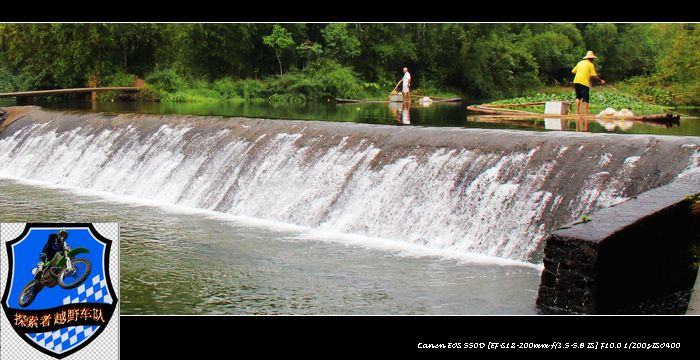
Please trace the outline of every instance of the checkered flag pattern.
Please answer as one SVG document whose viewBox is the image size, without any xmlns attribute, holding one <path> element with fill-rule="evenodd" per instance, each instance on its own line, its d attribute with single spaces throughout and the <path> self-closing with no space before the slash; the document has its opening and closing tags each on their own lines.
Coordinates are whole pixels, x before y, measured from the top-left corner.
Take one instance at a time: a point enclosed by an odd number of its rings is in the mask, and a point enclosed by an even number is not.
<svg viewBox="0 0 700 360">
<path fill-rule="evenodd" d="M 60 353 L 70 349 L 86 340 L 97 330 L 98 326 L 71 326 L 56 331 L 41 333 L 28 333 L 28 337 L 34 341 L 39 345 Z M 112 299 L 109 293 L 106 280 L 99 274 L 88 279 L 69 295 L 62 300 L 63 305 L 81 303 L 112 303 Z"/>
<path fill-rule="evenodd" d="M 63 299 L 63 305 L 79 303 L 105 303 L 110 304 L 112 303 L 112 299 L 109 293 L 106 280 L 102 278 L 99 273 L 90 279 L 88 279 L 75 290 L 71 296 L 68 296 Z"/>
<path fill-rule="evenodd" d="M 72 348 L 80 344 L 91 336 L 96 332 L 99 326 L 73 326 L 51 332 L 37 333 L 29 333 L 27 336 L 41 346 L 54 351 L 57 353 L 61 353 Z"/>
</svg>

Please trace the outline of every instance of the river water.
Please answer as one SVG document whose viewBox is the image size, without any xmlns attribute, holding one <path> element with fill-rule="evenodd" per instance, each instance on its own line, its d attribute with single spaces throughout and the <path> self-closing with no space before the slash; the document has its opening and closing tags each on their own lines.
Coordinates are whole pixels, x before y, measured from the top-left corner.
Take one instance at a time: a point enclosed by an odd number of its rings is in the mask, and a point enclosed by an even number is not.
<svg viewBox="0 0 700 360">
<path fill-rule="evenodd" d="M 7 222 L 41 221 L 46 222 L 66 222 L 84 220 L 95 222 L 119 222 L 121 226 L 121 309 L 123 314 L 533 314 L 540 271 L 532 265 L 509 264 L 500 259 L 453 253 L 434 255 L 424 249 L 393 242 L 347 235 L 315 232 L 311 229 L 193 209 L 145 202 L 134 199 L 41 183 L 0 179 L 0 219 Z"/>
<path fill-rule="evenodd" d="M 43 102 L 38 105 L 48 109 L 125 113 L 235 116 L 282 119 L 314 120 L 404 126 L 457 127 L 491 129 L 513 129 L 535 131 L 576 131 L 598 133 L 644 134 L 700 136 L 700 109 L 680 109 L 674 112 L 683 115 L 677 124 L 605 119 L 582 121 L 550 119 L 502 120 L 495 122 L 475 116 L 467 111 L 468 102 L 446 103 L 434 103 L 427 105 L 412 103 L 405 115 L 402 103 L 348 103 L 344 104 L 326 103 L 305 103 L 301 104 L 289 103 L 245 102 L 184 103 L 99 102 L 95 104 L 84 101 L 71 102 Z M 14 103 L 9 99 L 0 99 L 0 106 L 8 106 Z"/>
</svg>

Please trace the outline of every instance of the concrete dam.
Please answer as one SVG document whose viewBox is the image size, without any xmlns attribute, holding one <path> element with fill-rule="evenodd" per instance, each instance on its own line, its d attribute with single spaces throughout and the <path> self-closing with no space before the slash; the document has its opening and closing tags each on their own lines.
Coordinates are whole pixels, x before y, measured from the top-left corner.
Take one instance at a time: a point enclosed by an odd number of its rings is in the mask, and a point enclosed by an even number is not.
<svg viewBox="0 0 700 360">
<path fill-rule="evenodd" d="M 349 234 L 431 249 L 478 255 L 543 268 L 545 240 L 550 233 L 561 226 L 679 180 L 686 182 L 700 179 L 700 137 L 684 137 L 450 128 L 397 127 L 365 124 L 205 116 L 94 113 L 46 111 L 33 106 L 0 132 L 0 177 L 89 190 L 344 234 Z"/>
</svg>

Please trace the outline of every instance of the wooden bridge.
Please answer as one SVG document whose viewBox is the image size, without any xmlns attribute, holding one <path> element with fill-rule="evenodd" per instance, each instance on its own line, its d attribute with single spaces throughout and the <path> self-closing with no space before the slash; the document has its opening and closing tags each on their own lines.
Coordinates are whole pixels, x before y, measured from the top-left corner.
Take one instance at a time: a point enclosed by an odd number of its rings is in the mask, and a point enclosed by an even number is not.
<svg viewBox="0 0 700 360">
<path fill-rule="evenodd" d="M 33 98 L 39 96 L 47 96 L 63 94 L 80 93 L 92 93 L 92 99 L 94 100 L 97 92 L 113 91 L 130 92 L 135 92 L 140 91 L 141 87 L 101 87 L 97 88 L 80 88 L 62 89 L 44 90 L 30 91 L 7 93 L 0 93 L 0 98 L 15 97 L 18 103 L 28 103 L 27 98 Z M 20 100 L 21 97 L 23 101 Z"/>
<path fill-rule="evenodd" d="M 75 93 L 97 92 L 112 91 L 140 91 L 140 88 L 136 87 L 103 87 L 99 88 L 82 88 L 60 89 L 46 90 L 30 91 L 7 93 L 0 93 L 0 98 L 9 97 L 27 97 L 46 96 L 62 94 Z"/>
</svg>

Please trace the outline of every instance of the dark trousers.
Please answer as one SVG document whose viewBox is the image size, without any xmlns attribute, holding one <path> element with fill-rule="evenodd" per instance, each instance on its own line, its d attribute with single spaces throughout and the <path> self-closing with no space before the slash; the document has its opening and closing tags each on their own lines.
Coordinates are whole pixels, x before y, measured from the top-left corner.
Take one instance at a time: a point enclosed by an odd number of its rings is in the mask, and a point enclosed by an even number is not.
<svg viewBox="0 0 700 360">
<path fill-rule="evenodd" d="M 49 248 L 47 252 L 45 254 L 47 260 L 43 262 L 46 263 L 54 258 L 55 254 L 59 252 L 58 251 L 51 248 Z M 35 275 L 35 279 L 38 280 L 40 279 L 43 273 L 43 272 L 47 270 L 47 269 L 46 265 L 43 270 Z"/>
</svg>

